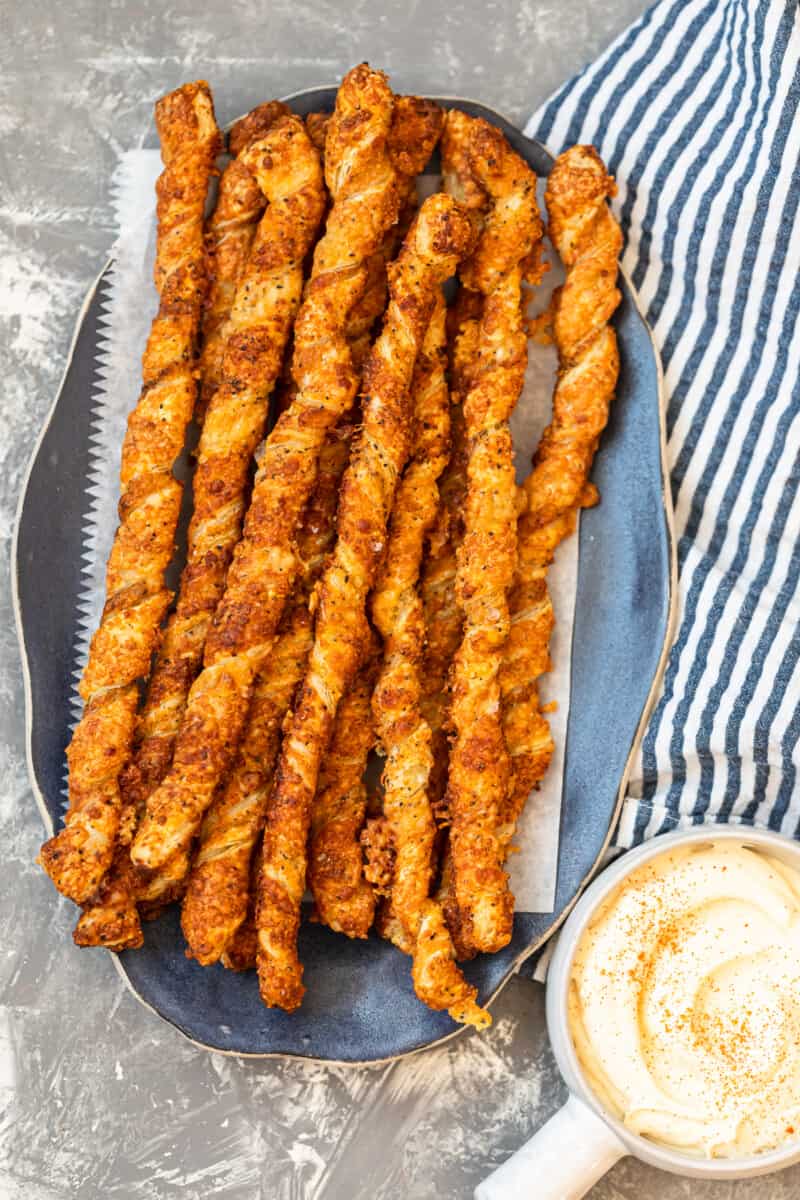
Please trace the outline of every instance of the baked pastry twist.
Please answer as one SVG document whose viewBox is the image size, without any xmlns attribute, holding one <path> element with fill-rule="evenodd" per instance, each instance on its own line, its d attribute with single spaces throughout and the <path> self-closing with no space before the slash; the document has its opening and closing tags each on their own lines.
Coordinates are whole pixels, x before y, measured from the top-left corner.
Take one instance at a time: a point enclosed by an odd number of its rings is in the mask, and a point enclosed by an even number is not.
<svg viewBox="0 0 800 1200">
<path fill-rule="evenodd" d="M 452 661 L 461 640 L 462 615 L 455 598 L 457 554 L 463 535 L 463 515 L 467 489 L 467 448 L 464 430 L 463 404 L 477 355 L 477 342 L 483 302 L 481 294 L 460 285 L 447 316 L 451 412 L 451 453 L 439 484 L 440 504 L 423 567 L 421 585 L 426 631 L 425 663 L 421 709 L 431 729 L 433 763 L 429 783 L 429 795 L 434 815 L 440 826 L 447 823 L 445 800 L 449 749 L 446 727 L 448 704 L 447 682 Z M 441 149 L 444 189 L 469 207 L 480 229 L 489 201 L 486 193 L 472 176 L 466 153 L 472 134 L 471 118 L 457 110 L 450 110 L 442 137 Z"/>
<path fill-rule="evenodd" d="M 397 483 L 409 451 L 410 385 L 414 363 L 432 311 L 437 290 L 472 244 L 472 229 L 464 211 L 450 198 L 438 195 L 426 200 L 396 262 L 390 267 L 390 302 L 382 330 L 365 368 L 363 424 L 357 446 L 343 481 L 337 520 L 338 540 L 318 593 L 314 646 L 296 710 L 285 736 L 265 833 L 257 913 L 259 935 L 258 966 L 262 999 L 292 1011 L 303 996 L 302 975 L 296 944 L 306 873 L 306 841 L 321 759 L 329 740 L 338 703 L 352 681 L 370 641 L 364 606 L 385 545 L 387 523 Z"/>
<path fill-rule="evenodd" d="M 373 619 L 384 640 L 384 661 L 373 701 L 375 724 L 383 729 L 380 740 L 385 752 L 392 737 L 410 728 L 417 702 L 406 685 L 417 686 L 417 664 L 424 633 L 418 626 L 415 594 L 422 549 L 430 523 L 430 485 L 435 490 L 449 439 L 448 396 L 443 367 L 445 306 L 440 293 L 416 363 L 411 387 L 416 435 L 413 453 L 395 496 L 387 554 L 372 596 Z M 348 813 L 341 821 L 337 819 L 337 793 L 321 781 L 312 809 L 309 877 L 319 918 L 332 928 L 353 937 L 365 937 L 373 920 L 376 894 L 389 894 L 388 856 L 395 858 L 394 826 L 388 815 L 372 819 L 360 839 L 366 804 L 366 790 L 359 791 L 358 821 Z M 340 736 L 361 746 L 363 767 L 374 741 L 372 712 L 368 720 L 369 737 L 349 732 L 351 724 L 344 716 L 346 697 L 340 707 L 323 775 L 331 773 L 330 760 L 337 755 Z M 394 668 L 386 673 L 392 633 L 398 632 Z M 428 807 L 423 780 L 414 799 Z M 345 757 L 349 767 L 355 758 L 348 747 Z M 380 838 L 375 837 L 375 824 L 384 826 Z M 367 872 L 363 871 L 362 852 L 367 854 Z M 415 766 L 428 772 L 424 760 Z M 408 950 L 410 942 L 401 938 L 401 944 Z M 415 758 L 413 746 L 409 745 L 412 762 Z M 338 881 L 347 879 L 347 886 L 338 886 Z M 430 853 L 425 870 L 430 874 Z M 402 635 L 397 623 L 406 625 Z M 409 712 L 402 705 L 408 698 Z"/>
<path fill-rule="evenodd" d="M 339 704 L 328 751 L 322 764 L 311 813 L 308 878 L 315 904 L 315 918 L 331 928 L 352 938 L 365 938 L 373 921 L 375 909 L 375 893 L 364 875 L 359 836 L 364 824 L 367 802 L 367 789 L 363 778 L 369 753 L 375 746 L 375 730 L 371 702 L 377 671 L 376 648 L 372 646 L 361 669 Z"/>
<path fill-rule="evenodd" d="M 221 794 L 208 811 L 201 832 L 201 841 L 183 901 L 181 923 L 191 955 L 204 966 L 218 961 L 247 913 L 250 858 L 265 813 L 280 742 L 281 728 L 303 673 L 312 638 L 311 619 L 306 605 L 298 604 L 288 613 L 270 656 L 269 671 L 260 672 L 255 685 L 245 733 L 231 772 Z"/>
<path fill-rule="evenodd" d="M 527 356 L 521 289 L 525 262 L 542 232 L 535 195 L 536 177 L 495 128 L 480 120 L 470 121 L 465 157 L 473 179 L 489 194 L 491 204 L 476 251 L 459 273 L 464 285 L 484 294 L 475 370 L 464 403 L 465 432 L 468 446 L 467 487 L 463 541 L 459 549 L 456 594 L 464 618 L 463 637 L 453 663 L 450 720 L 455 735 L 450 756 L 446 801 L 448 809 L 454 887 L 459 911 L 458 941 L 474 950 L 495 951 L 506 945 L 511 936 L 513 905 L 497 836 L 498 815 L 511 783 L 511 766 L 502 731 L 498 674 L 509 627 L 507 595 L 512 583 L 516 556 L 516 489 L 509 419 L 522 389 Z"/>
<path fill-rule="evenodd" d="M 386 758 L 383 774 L 383 820 L 392 849 L 392 886 L 380 919 L 381 932 L 410 953 L 414 949 L 422 905 L 429 892 L 435 828 L 426 792 L 432 764 L 429 727 L 421 714 L 421 666 L 425 637 L 423 609 L 418 586 L 424 545 L 438 512 L 438 480 L 447 460 L 450 440 L 448 387 L 445 375 L 445 304 L 439 294 L 415 368 L 412 386 L 414 441 L 410 458 L 398 486 L 391 515 L 387 552 L 371 598 L 372 620 L 383 641 L 381 668 L 372 703 L 380 750 Z"/>
<path fill-rule="evenodd" d="M 138 701 L 138 681 L 148 675 L 151 657 L 170 598 L 163 574 L 172 557 L 182 490 L 171 469 L 181 451 L 196 397 L 195 353 L 207 282 L 203 236 L 203 215 L 209 179 L 221 144 L 209 88 L 204 81 L 187 84 L 159 100 L 155 112 L 165 168 L 156 184 L 158 225 L 155 278 L 160 300 L 143 358 L 143 389 L 129 420 L 121 452 L 119 523 L 106 572 L 106 600 L 100 626 L 93 637 L 79 690 L 86 706 L 68 749 L 70 803 L 64 828 L 42 847 L 39 861 L 60 891 L 79 904 L 92 896 L 111 865 L 119 827 L 121 803 L 118 776 L 129 756 Z"/>
<path fill-rule="evenodd" d="M 342 426 L 329 436 L 321 452 L 318 479 L 302 520 L 297 549 L 302 566 L 291 604 L 284 616 L 269 660 L 257 676 L 243 740 L 229 778 L 206 814 L 182 909 L 182 928 L 193 956 L 205 966 L 218 960 L 227 950 L 247 913 L 252 852 L 263 827 L 279 747 L 282 726 L 305 668 L 312 641 L 312 625 L 308 600 L 335 538 L 334 519 L 340 481 L 347 462 L 352 426 Z"/>
<path fill-rule="evenodd" d="M 372 703 L 380 743 L 385 754 L 383 816 L 393 849 L 392 887 L 380 917 L 380 931 L 413 957 L 413 979 L 422 986 L 420 998 L 436 1009 L 448 1008 L 455 1018 L 480 1026 L 488 1024 L 488 1015 L 475 1005 L 477 989 L 467 984 L 454 962 L 455 955 L 444 921 L 431 910 L 439 907 L 430 897 L 436 827 L 427 792 L 432 763 L 430 728 L 420 712 L 421 672 L 425 634 L 423 607 L 418 584 L 424 544 L 438 512 L 438 479 L 447 461 L 450 438 L 448 391 L 444 367 L 446 335 L 444 298 L 440 293 L 417 363 L 413 383 L 415 442 L 412 455 L 398 487 L 392 514 L 387 556 L 372 598 L 373 621 L 383 638 L 383 660 Z M 427 935 L 419 937 L 424 917 Z M 432 952 L 436 958 L 435 970 L 429 958 Z"/>
<path fill-rule="evenodd" d="M 574 530 L 579 509 L 598 500 L 596 490 L 587 482 L 600 436 L 605 427 L 618 376 L 619 360 L 615 333 L 609 322 L 621 299 L 616 280 L 623 235 L 606 202 L 615 194 L 614 183 L 593 147 L 577 145 L 559 156 L 549 177 L 546 192 L 550 237 L 566 268 L 566 281 L 553 297 L 552 324 L 560 362 L 551 421 L 536 452 L 533 469 L 524 484 L 526 507 L 518 522 L 518 567 L 510 599 L 512 622 L 501 679 L 505 734 L 514 769 L 514 786 L 506 805 L 500 807 L 498 834 L 501 845 L 507 852 L 518 818 L 532 788 L 544 777 L 554 746 L 547 721 L 540 708 L 537 680 L 550 669 L 549 645 L 554 619 L 546 582 L 546 573 L 560 542 Z"/>
<path fill-rule="evenodd" d="M 263 137 L 281 116 L 290 115 L 289 107 L 278 101 L 270 101 L 258 106 L 234 124 L 228 136 L 228 149 L 233 158 L 224 169 L 219 181 L 216 205 L 206 224 L 206 247 L 210 282 L 203 320 L 200 359 L 200 390 L 194 416 L 201 420 L 220 381 L 226 338 L 225 330 L 241 275 L 248 260 L 257 228 L 265 206 L 265 195 L 251 171 L 239 157 L 247 146 Z"/>
<path fill-rule="evenodd" d="M 469 292 L 461 286 L 447 315 L 450 386 L 450 456 L 439 482 L 439 506 L 423 565 L 421 584 L 426 640 L 420 705 L 422 713 L 431 730 L 432 767 L 428 787 L 428 795 L 437 824 L 446 824 L 444 798 L 447 779 L 448 743 L 445 725 L 448 705 L 447 682 L 450 667 L 461 640 L 462 615 L 455 598 L 457 554 L 463 535 L 463 516 L 467 485 L 467 448 L 464 434 L 463 403 L 476 358 L 482 299 L 479 293 Z"/>
<path fill-rule="evenodd" d="M 366 285 L 366 262 L 398 215 L 399 179 L 386 150 L 394 99 L 383 75 L 363 65 L 350 72 L 342 84 L 326 142 L 326 176 L 333 199 L 325 233 L 315 249 L 312 273 L 296 323 L 293 370 L 299 391 L 287 410 L 282 413 L 263 448 L 243 535 L 228 573 L 225 591 L 206 642 L 204 668 L 192 687 L 169 773 L 151 798 L 132 846 L 133 862 L 147 870 L 157 870 L 174 854 L 189 847 L 218 784 L 230 767 L 241 738 L 255 675 L 266 662 L 298 567 L 293 545 L 294 532 L 315 480 L 320 449 L 327 433 L 352 403 L 358 383 L 345 333 L 347 316 Z"/>
</svg>

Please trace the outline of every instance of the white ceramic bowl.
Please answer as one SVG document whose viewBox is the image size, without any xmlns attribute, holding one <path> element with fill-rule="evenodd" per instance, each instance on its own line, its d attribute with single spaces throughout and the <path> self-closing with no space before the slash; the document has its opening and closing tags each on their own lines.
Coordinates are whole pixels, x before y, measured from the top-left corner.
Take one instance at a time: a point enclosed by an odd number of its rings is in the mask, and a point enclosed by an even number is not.
<svg viewBox="0 0 800 1200">
<path fill-rule="evenodd" d="M 557 1063 L 571 1094 L 566 1104 L 534 1137 L 475 1190 L 475 1200 L 522 1200 L 525 1196 L 541 1200 L 578 1200 L 620 1158 L 629 1154 L 666 1171 L 693 1178 L 725 1180 L 742 1179 L 766 1174 L 800 1161 L 800 1140 L 772 1152 L 747 1157 L 704 1159 L 685 1154 L 632 1133 L 616 1117 L 604 1109 L 587 1084 L 569 1031 L 567 998 L 574 956 L 582 935 L 600 903 L 636 868 L 677 845 L 727 840 L 768 854 L 800 871 L 800 844 L 776 833 L 739 827 L 722 826 L 697 828 L 661 836 L 623 855 L 599 875 L 580 899 L 561 932 L 548 971 L 546 1005 L 548 1031 Z"/>
</svg>

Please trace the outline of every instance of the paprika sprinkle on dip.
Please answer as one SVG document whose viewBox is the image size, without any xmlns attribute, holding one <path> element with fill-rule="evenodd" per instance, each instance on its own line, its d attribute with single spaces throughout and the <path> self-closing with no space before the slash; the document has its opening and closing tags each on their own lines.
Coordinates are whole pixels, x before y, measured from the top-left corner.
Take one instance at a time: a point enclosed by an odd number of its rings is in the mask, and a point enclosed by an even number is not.
<svg viewBox="0 0 800 1200">
<path fill-rule="evenodd" d="M 601 1103 L 635 1133 L 680 1150 L 708 1157 L 733 1157 L 769 1151 L 794 1140 L 800 1127 L 800 873 L 768 855 L 744 846 L 711 840 L 668 850 L 630 874 L 599 909 L 580 940 L 573 965 L 569 999 L 570 1028 L 576 1051 L 589 1083 Z"/>
</svg>

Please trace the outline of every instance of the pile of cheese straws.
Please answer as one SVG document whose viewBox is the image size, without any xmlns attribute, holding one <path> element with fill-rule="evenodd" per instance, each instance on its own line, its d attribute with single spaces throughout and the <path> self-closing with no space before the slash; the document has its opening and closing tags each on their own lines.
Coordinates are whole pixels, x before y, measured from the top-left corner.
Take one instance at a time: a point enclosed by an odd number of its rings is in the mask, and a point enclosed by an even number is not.
<svg viewBox="0 0 800 1200">
<path fill-rule="evenodd" d="M 544 269 L 535 176 L 493 125 L 419 98 L 393 95 L 384 74 L 361 64 L 342 80 L 333 115 L 313 114 L 304 122 L 278 101 L 261 105 L 231 128 L 214 211 L 204 218 L 208 187 L 223 145 L 206 82 L 187 83 L 155 105 L 164 169 L 158 182 L 156 283 L 160 302 L 143 358 L 143 387 L 123 441 L 118 527 L 107 569 L 105 607 L 79 687 L 85 708 L 68 750 L 70 802 L 64 828 L 42 847 L 40 861 L 60 891 L 82 907 L 75 942 L 118 950 L 142 945 L 141 920 L 179 898 L 188 952 L 201 963 L 257 969 L 263 1002 L 293 1011 L 304 993 L 296 942 L 306 885 L 314 896 L 314 919 L 354 939 L 374 928 L 410 956 L 414 987 L 421 1001 L 476 1027 L 490 1023 L 456 962 L 509 943 L 514 906 L 505 866 L 522 806 L 549 766 L 554 744 L 537 694 L 554 622 L 546 569 L 581 508 L 598 500 L 588 476 L 616 383 L 619 361 L 613 329 L 620 233 L 606 203 L 614 184 L 592 147 L 575 147 L 560 155 L 547 182 L 548 232 L 567 272 L 547 317 L 560 360 L 551 419 L 524 485 L 516 486 L 509 419 L 523 387 L 529 329 L 524 309 Z M 200 425 L 187 558 L 176 597 L 165 587 L 183 492 L 172 470 L 193 419 Z M 444 189 L 418 205 L 414 181 L 439 143 Z M 373 748 L 385 757 L 381 787 L 367 792 L 364 765 Z M 456 299 L 446 308 L 441 285 L 456 274 Z"/>
</svg>

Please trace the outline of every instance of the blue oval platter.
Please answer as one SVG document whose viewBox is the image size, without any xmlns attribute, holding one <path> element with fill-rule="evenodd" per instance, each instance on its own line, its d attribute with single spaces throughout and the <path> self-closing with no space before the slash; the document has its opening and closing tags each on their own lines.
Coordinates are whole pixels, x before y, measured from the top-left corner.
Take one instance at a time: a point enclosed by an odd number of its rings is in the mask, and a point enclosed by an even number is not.
<svg viewBox="0 0 800 1200">
<path fill-rule="evenodd" d="M 665 467 L 660 365 L 652 339 L 627 279 L 621 278 L 622 302 L 615 319 L 622 365 L 617 395 L 593 473 L 603 501 L 582 515 L 555 906 L 551 913 L 517 914 L 511 943 L 499 954 L 479 957 L 465 967 L 482 1003 L 489 1003 L 523 961 L 539 948 L 563 918 L 594 871 L 610 838 L 636 748 L 661 676 L 671 632 L 675 593 L 672 519 Z M 302 1008 L 293 1016 L 261 1005 L 255 975 L 201 967 L 186 958 L 176 908 L 145 926 L 145 948 L 112 956 L 136 996 L 199 1045 L 238 1055 L 285 1055 L 348 1063 L 365 1063 L 394 1058 L 437 1043 L 460 1030 L 447 1015 L 427 1010 L 414 996 L 407 957 L 376 936 L 356 943 L 305 921 L 299 938 L 307 992 Z M 36 448 L 20 504 L 15 543 L 16 614 L 26 680 L 28 758 L 32 785 L 49 835 L 62 819 L 66 745 L 69 739 L 81 575 L 82 531 L 87 508 L 91 411 L 106 285 L 104 270 L 85 301 L 62 384 Z M 445 108 L 457 107 L 495 123 L 539 175 L 547 175 L 554 160 L 548 152 L 490 109 L 470 101 L 436 97 Z M 299 115 L 334 107 L 335 87 L 298 93 L 288 101 Z"/>
</svg>

